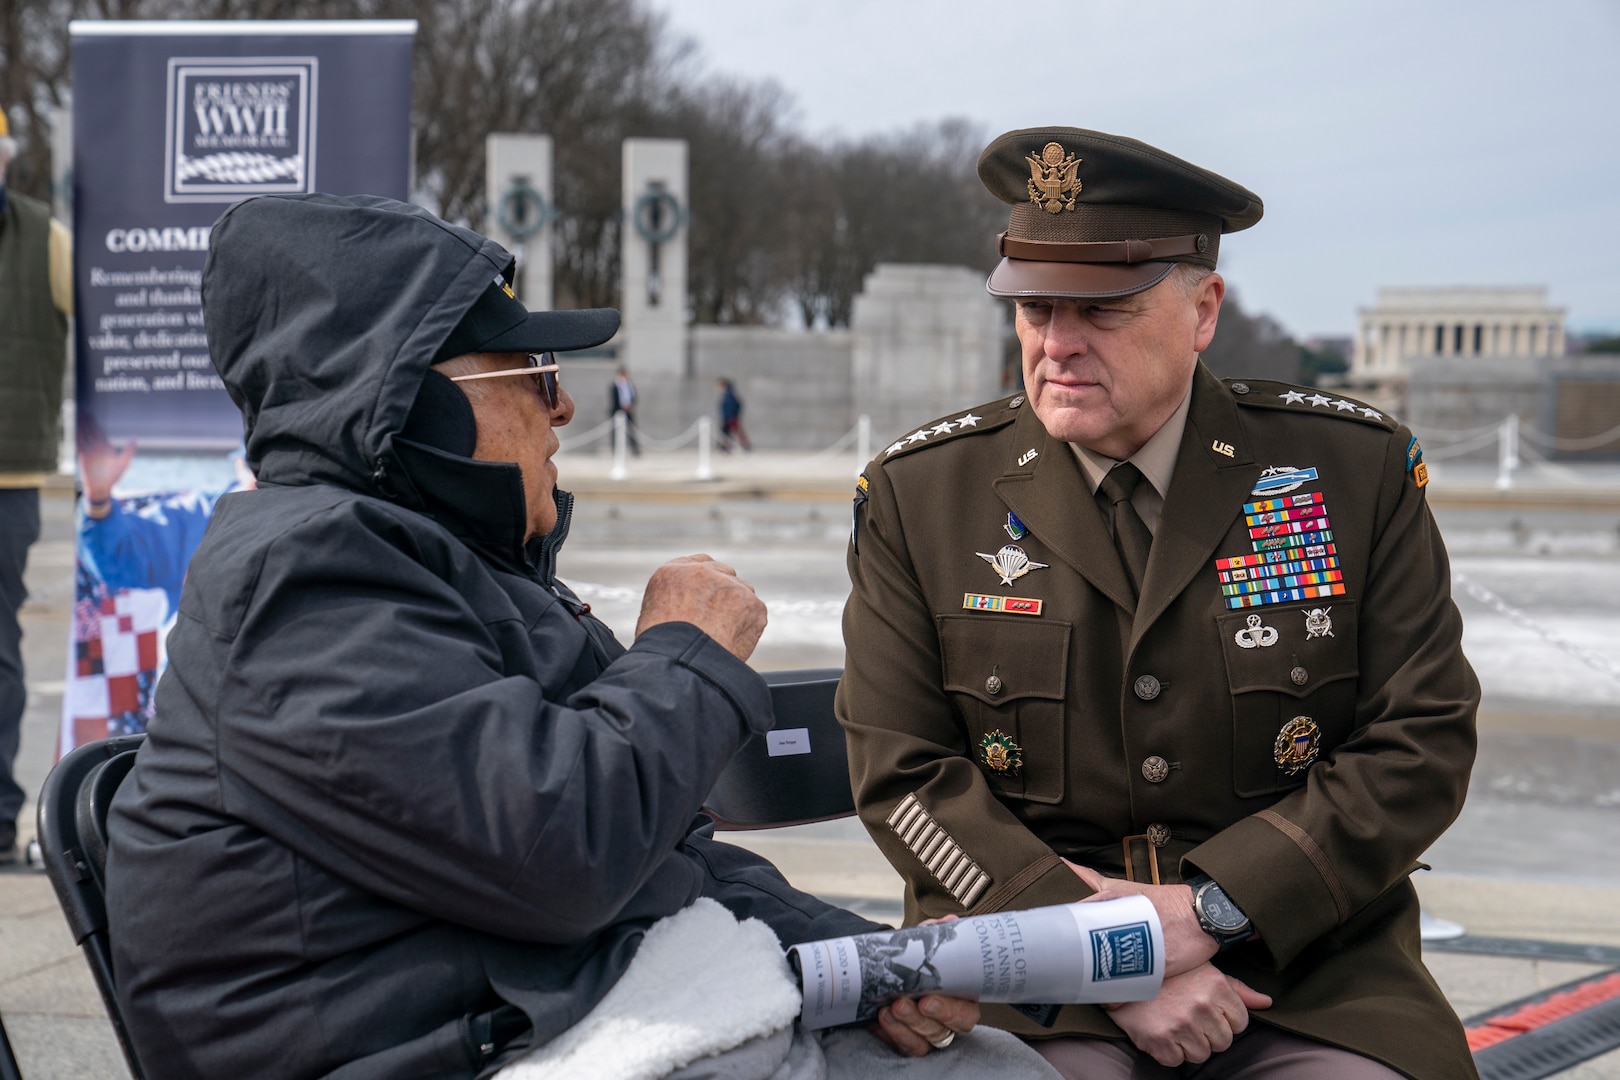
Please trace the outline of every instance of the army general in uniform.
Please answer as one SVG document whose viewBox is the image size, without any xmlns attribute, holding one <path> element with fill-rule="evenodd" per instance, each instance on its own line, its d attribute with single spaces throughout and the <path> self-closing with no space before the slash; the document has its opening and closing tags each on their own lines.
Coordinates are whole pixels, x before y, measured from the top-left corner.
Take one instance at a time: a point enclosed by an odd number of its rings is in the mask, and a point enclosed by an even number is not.
<svg viewBox="0 0 1620 1080">
<path fill-rule="evenodd" d="M 1025 390 L 930 421 L 879 452 L 857 486 L 839 716 L 848 734 L 852 779 L 863 821 L 906 882 L 907 921 L 1145 892 L 1163 916 L 1172 975 L 1156 1000 L 1113 1007 L 1064 1006 L 1046 1027 L 1005 1006 L 986 1006 L 985 1018 L 1029 1038 L 1068 1077 L 1475 1077 L 1460 1023 L 1421 961 L 1418 899 L 1409 880 L 1423 852 L 1460 812 L 1475 751 L 1478 683 L 1463 656 L 1446 552 L 1426 502 L 1423 451 L 1406 427 L 1367 403 L 1283 382 L 1218 380 L 1198 360 L 1214 333 L 1225 286 L 1215 267 L 1220 237 L 1258 222 L 1262 202 L 1241 186 L 1138 141 L 1072 127 L 1008 132 L 981 155 L 980 177 L 1012 210 L 988 291 L 1014 301 Z"/>
</svg>

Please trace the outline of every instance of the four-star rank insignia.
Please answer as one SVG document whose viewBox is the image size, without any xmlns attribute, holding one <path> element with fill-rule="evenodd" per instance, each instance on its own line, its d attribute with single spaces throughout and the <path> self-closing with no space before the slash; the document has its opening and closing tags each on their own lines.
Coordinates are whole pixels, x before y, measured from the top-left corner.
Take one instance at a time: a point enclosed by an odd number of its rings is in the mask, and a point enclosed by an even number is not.
<svg viewBox="0 0 1620 1080">
<path fill-rule="evenodd" d="M 991 771 L 1003 775 L 1016 776 L 1021 768 L 1022 762 L 1022 750 L 1009 735 L 997 729 L 987 733 L 980 742 L 978 747 L 982 763 Z"/>
<path fill-rule="evenodd" d="M 1062 146 L 1054 141 L 1046 144 L 1038 157 L 1029 154 L 1026 158 L 1031 170 L 1028 191 L 1030 200 L 1052 214 L 1074 209 L 1075 200 L 1083 186 L 1076 173 L 1080 162 L 1073 154 L 1066 154 Z"/>
</svg>

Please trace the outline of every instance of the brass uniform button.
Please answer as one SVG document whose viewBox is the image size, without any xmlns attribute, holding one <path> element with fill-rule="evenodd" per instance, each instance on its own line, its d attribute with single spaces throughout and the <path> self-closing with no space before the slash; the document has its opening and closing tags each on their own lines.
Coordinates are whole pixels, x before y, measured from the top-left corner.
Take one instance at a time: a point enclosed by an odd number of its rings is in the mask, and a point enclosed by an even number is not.
<svg viewBox="0 0 1620 1080">
<path fill-rule="evenodd" d="M 1290 673 L 1290 677 L 1294 684 L 1301 686 L 1305 685 L 1309 678 L 1307 670 L 1301 666 L 1295 666 Z"/>
<path fill-rule="evenodd" d="M 1149 757 L 1142 763 L 1141 770 L 1145 779 L 1151 783 L 1161 783 L 1169 774 L 1169 764 L 1164 758 L 1155 755 Z"/>
<path fill-rule="evenodd" d="M 1142 675 L 1134 681 L 1134 692 L 1138 698 L 1144 701 L 1154 700 L 1161 692 L 1161 682 L 1152 675 Z"/>
<path fill-rule="evenodd" d="M 1151 823 L 1146 830 L 1147 839 L 1156 847 L 1164 847 L 1171 838 L 1171 831 L 1168 826 L 1161 823 Z"/>
<path fill-rule="evenodd" d="M 996 675 L 992 674 L 986 681 L 985 686 L 986 691 L 989 695 L 994 696 L 999 695 L 1003 688 L 1003 681 Z"/>
</svg>

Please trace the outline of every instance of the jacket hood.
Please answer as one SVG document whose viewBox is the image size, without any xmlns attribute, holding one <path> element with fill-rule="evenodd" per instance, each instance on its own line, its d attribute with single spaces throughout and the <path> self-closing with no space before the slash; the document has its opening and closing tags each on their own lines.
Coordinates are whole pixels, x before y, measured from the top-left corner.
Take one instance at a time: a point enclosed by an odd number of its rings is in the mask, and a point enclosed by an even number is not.
<svg viewBox="0 0 1620 1080">
<path fill-rule="evenodd" d="M 263 484 L 330 484 L 423 507 L 421 496 L 404 474 L 394 445 L 436 351 L 497 276 L 508 273 L 514 260 L 501 246 L 467 229 L 446 223 L 420 207 L 379 197 L 311 195 L 257 197 L 230 208 L 214 226 L 202 286 L 206 337 L 215 366 L 243 417 L 247 462 Z M 462 461 L 500 486 L 517 467 Z"/>
</svg>

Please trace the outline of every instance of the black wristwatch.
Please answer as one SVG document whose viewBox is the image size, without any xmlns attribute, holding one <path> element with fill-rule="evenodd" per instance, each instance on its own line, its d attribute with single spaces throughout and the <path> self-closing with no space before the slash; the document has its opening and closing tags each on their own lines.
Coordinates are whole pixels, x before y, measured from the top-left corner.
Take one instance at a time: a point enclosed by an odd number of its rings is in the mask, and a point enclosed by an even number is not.
<svg viewBox="0 0 1620 1080">
<path fill-rule="evenodd" d="M 1249 918 L 1230 899 L 1216 882 L 1207 875 L 1200 874 L 1185 880 L 1193 892 L 1193 908 L 1202 929 L 1216 940 L 1218 947 L 1223 951 L 1256 937 L 1256 932 Z"/>
</svg>

